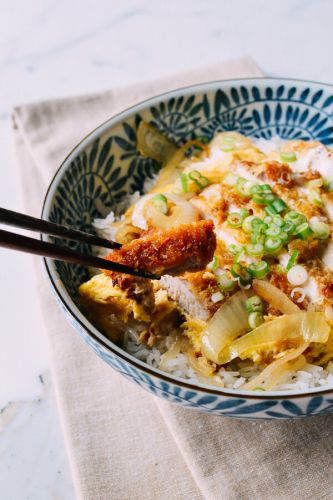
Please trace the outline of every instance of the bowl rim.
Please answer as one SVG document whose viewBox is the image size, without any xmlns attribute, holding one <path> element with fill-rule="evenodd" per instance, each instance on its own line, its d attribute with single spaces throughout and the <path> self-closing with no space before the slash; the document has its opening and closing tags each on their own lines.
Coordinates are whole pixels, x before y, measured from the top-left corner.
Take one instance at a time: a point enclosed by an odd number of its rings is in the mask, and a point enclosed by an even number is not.
<svg viewBox="0 0 333 500">
<path fill-rule="evenodd" d="M 314 388 L 308 390 L 268 391 L 266 394 L 260 391 L 251 391 L 223 388 L 198 382 L 194 383 L 160 370 L 136 358 L 122 348 L 115 345 L 91 323 L 79 309 L 57 276 L 57 272 L 55 268 L 55 260 L 43 258 L 45 271 L 52 289 L 66 311 L 95 342 L 111 353 L 117 358 L 152 376 L 172 384 L 180 386 L 188 390 L 205 392 L 216 396 L 235 397 L 243 397 L 248 399 L 263 400 L 290 399 L 310 397 L 333 393 L 333 387 L 324 389 Z M 209 91 L 217 88 L 230 87 L 233 81 L 235 85 L 246 82 L 248 87 L 252 83 L 267 83 L 274 82 L 302 84 L 313 86 L 317 85 L 333 91 L 333 85 L 317 81 L 279 77 L 247 77 L 241 78 L 209 81 L 181 87 L 150 97 L 128 107 L 104 121 L 89 132 L 73 147 L 61 163 L 52 178 L 45 194 L 40 217 L 48 219 L 49 210 L 52 203 L 53 193 L 56 189 L 58 180 L 66 170 L 73 157 L 77 156 L 83 148 L 87 146 L 110 128 L 120 123 L 124 119 L 138 111 L 164 99 L 201 91 Z M 48 240 L 47 236 L 41 235 L 41 240 Z"/>
</svg>

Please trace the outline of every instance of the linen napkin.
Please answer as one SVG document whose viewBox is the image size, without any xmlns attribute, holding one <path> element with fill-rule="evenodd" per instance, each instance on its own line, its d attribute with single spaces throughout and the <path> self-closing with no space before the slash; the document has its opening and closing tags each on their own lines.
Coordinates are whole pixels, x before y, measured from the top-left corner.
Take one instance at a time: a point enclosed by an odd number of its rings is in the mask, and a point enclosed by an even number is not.
<svg viewBox="0 0 333 500">
<path fill-rule="evenodd" d="M 45 276 L 41 275 L 40 261 L 35 261 L 38 292 L 45 319 L 45 331 L 48 337 L 52 373 L 56 391 L 59 411 L 78 497 L 86 500 L 133 499 L 235 499 L 328 498 L 333 495 L 332 458 L 330 439 L 333 429 L 333 418 L 319 417 L 302 421 L 251 422 L 225 419 L 187 410 L 158 399 L 130 383 L 101 361 L 78 337 L 67 323 L 52 297 Z M 220 64 L 155 82 L 118 89 L 96 95 L 26 105 L 16 108 L 13 114 L 18 165 L 22 181 L 26 212 L 38 216 L 47 186 L 63 158 L 84 135 L 112 115 L 142 99 L 187 84 L 226 78 L 261 76 L 261 72 L 251 59 L 246 58 Z"/>
</svg>

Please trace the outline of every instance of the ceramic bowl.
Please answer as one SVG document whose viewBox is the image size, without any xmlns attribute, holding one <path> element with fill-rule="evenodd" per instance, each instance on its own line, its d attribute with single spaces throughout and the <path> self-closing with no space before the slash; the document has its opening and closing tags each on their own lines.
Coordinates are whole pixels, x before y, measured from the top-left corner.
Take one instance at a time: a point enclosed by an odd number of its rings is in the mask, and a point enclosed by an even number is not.
<svg viewBox="0 0 333 500">
<path fill-rule="evenodd" d="M 103 217 L 111 210 L 117 210 L 117 206 L 126 194 L 142 189 L 144 180 L 158 171 L 159 165 L 156 161 L 140 156 L 136 149 L 136 131 L 141 119 L 150 122 L 179 145 L 198 134 L 211 135 L 219 131 L 236 130 L 248 136 L 269 138 L 275 134 L 287 139 L 316 139 L 327 145 L 333 145 L 333 87 L 328 85 L 296 80 L 263 78 L 220 81 L 179 89 L 140 103 L 108 120 L 84 138 L 65 160 L 54 177 L 47 192 L 42 215 L 45 219 L 85 230 L 91 231 L 91 221 L 97 217 Z M 193 384 L 155 369 L 136 359 L 115 345 L 93 326 L 79 309 L 76 302 L 78 285 L 88 277 L 86 268 L 45 259 L 48 277 L 60 305 L 78 334 L 104 361 L 128 379 L 154 394 L 185 407 L 199 410 L 216 415 L 252 419 L 263 419 L 296 418 L 333 412 L 333 389 L 281 392 L 255 392 L 222 389 L 200 384 Z M 92 250 L 86 245 L 71 243 L 72 248 L 87 252 Z"/>
</svg>

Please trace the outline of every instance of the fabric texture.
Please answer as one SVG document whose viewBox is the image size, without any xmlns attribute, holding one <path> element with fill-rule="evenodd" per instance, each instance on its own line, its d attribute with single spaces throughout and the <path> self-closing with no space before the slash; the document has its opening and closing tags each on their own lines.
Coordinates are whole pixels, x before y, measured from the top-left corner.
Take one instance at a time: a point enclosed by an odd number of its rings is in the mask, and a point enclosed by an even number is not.
<svg viewBox="0 0 333 500">
<path fill-rule="evenodd" d="M 329 438 L 333 430 L 333 419 L 329 417 L 318 417 L 301 421 L 280 421 L 254 422 L 225 419 L 187 410 L 158 399 L 127 381 L 98 358 L 72 330 L 56 304 L 42 270 L 41 261 L 36 259 L 36 283 L 45 321 L 45 330 L 48 340 L 52 375 L 57 395 L 58 406 L 78 498 L 86 500 L 159 499 L 285 499 L 329 498 L 333 496 L 333 457 Z M 228 78 L 262 76 L 261 72 L 251 59 L 243 58 L 158 81 L 113 90 L 96 95 L 51 101 L 17 107 L 13 114 L 18 165 L 27 214 L 39 216 L 44 195 L 51 178 L 65 156 L 85 134 L 116 113 L 141 100 L 171 89 L 189 84 Z"/>
</svg>

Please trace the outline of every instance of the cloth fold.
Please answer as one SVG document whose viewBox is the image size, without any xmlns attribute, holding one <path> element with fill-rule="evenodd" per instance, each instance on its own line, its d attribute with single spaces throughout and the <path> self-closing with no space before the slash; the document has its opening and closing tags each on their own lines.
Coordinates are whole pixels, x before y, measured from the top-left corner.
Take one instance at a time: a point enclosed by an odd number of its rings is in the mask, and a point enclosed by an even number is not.
<svg viewBox="0 0 333 500">
<path fill-rule="evenodd" d="M 99 359 L 78 337 L 67 323 L 54 301 L 45 277 L 41 275 L 41 263 L 36 259 L 36 272 L 38 292 L 45 320 L 45 331 L 48 339 L 52 375 L 56 389 L 58 406 L 78 497 L 86 500 L 133 499 L 274 499 L 289 498 L 298 499 L 331 497 L 333 493 L 333 480 L 331 476 L 333 461 L 329 439 L 333 426 L 333 418 L 319 417 L 302 421 L 251 422 L 225 419 L 187 410 L 158 399 L 130 383 Z M 65 156 L 83 136 L 106 119 L 136 102 L 171 89 L 189 84 L 228 78 L 262 76 L 261 72 L 250 58 L 243 58 L 158 81 L 113 90 L 96 95 L 38 103 L 17 107 L 13 113 L 18 166 L 23 189 L 26 212 L 39 217 L 43 197 L 51 178 Z"/>
</svg>

